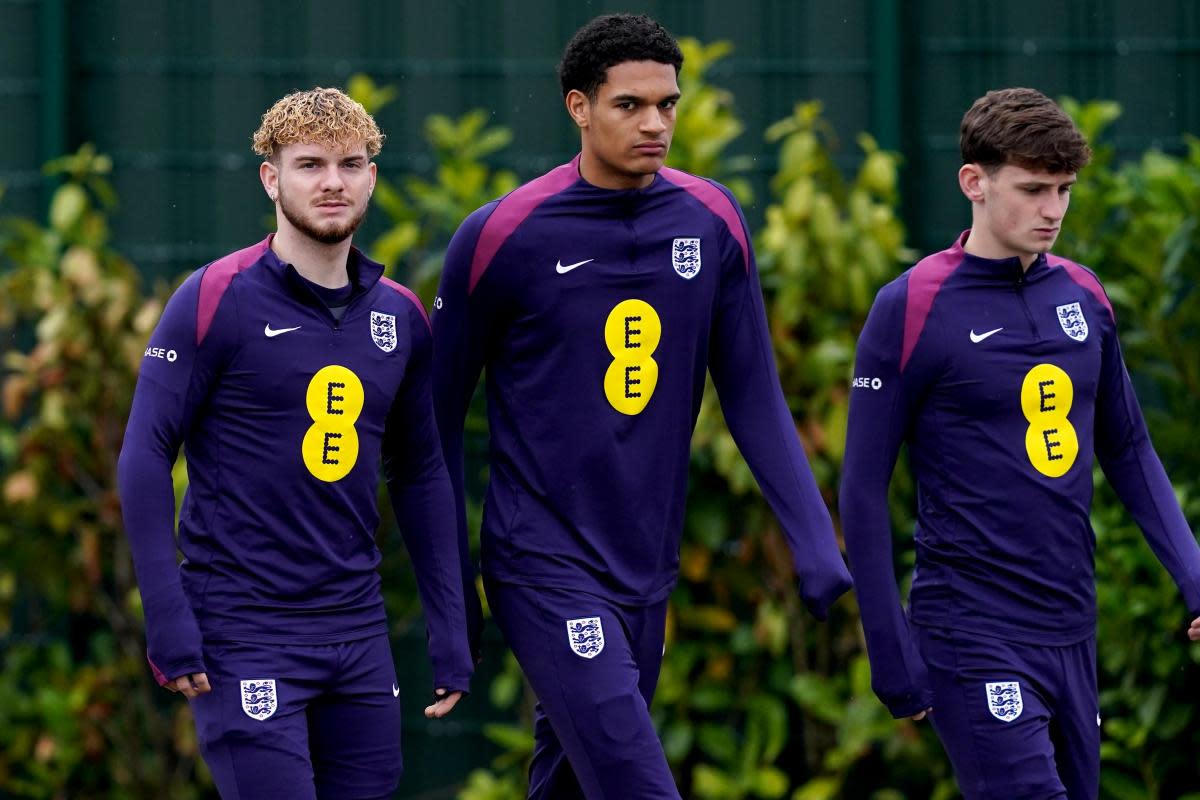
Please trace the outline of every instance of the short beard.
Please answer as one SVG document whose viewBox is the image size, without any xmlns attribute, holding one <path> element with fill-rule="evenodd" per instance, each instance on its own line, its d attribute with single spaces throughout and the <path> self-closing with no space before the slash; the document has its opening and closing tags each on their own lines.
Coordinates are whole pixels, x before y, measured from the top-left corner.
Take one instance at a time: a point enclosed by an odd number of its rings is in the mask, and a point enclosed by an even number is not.
<svg viewBox="0 0 1200 800">
<path fill-rule="evenodd" d="M 350 238 L 361 224 L 365 216 L 367 208 L 365 204 L 357 216 L 343 225 L 335 227 L 317 228 L 297 210 L 290 207 L 287 201 L 287 195 L 280 185 L 279 192 L 279 200 L 280 208 L 285 218 L 300 232 L 316 242 L 326 245 L 338 244 Z"/>
</svg>

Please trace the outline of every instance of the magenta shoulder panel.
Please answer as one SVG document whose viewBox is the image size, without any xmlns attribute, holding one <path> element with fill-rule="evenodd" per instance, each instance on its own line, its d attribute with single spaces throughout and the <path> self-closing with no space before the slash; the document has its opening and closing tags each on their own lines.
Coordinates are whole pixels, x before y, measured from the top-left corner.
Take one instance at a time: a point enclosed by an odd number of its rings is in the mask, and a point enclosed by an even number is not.
<svg viewBox="0 0 1200 800">
<path fill-rule="evenodd" d="M 235 275 L 258 261 L 269 248 L 272 236 L 269 236 L 261 242 L 225 256 L 210 264 L 206 269 L 201 279 L 197 312 L 196 342 L 198 346 L 205 337 L 215 315 L 221 298 Z"/>
<path fill-rule="evenodd" d="M 1064 268 L 1073 281 L 1094 295 L 1099 302 L 1108 310 L 1110 317 L 1115 320 L 1115 314 L 1108 298 L 1100 282 L 1093 273 L 1076 263 L 1056 256 L 1048 255 L 1047 261 L 1052 266 Z"/>
<path fill-rule="evenodd" d="M 664 167 L 658 172 L 663 178 L 683 189 L 695 197 L 726 224 L 727 228 L 741 247 L 745 270 L 749 272 L 750 263 L 748 242 L 740 217 L 729 198 L 719 189 L 709 181 L 682 171 Z"/>
<path fill-rule="evenodd" d="M 578 156 L 570 162 L 562 165 L 524 185 L 502 198 L 485 223 L 477 240 L 471 264 L 468 292 L 473 290 L 495 255 L 506 240 L 527 217 L 548 198 L 563 191 L 579 179 Z"/>
<path fill-rule="evenodd" d="M 431 325 L 429 317 L 421 301 L 414 292 L 401 284 L 386 277 L 381 277 L 379 282 L 384 285 L 389 287 L 410 300 L 419 311 L 427 326 L 431 329 Z"/>
<path fill-rule="evenodd" d="M 928 319 L 935 298 L 945 281 L 962 262 L 964 253 L 962 243 L 965 238 L 965 232 L 950 249 L 925 257 L 913 267 L 908 277 L 900 371 L 904 370 Z"/>
</svg>

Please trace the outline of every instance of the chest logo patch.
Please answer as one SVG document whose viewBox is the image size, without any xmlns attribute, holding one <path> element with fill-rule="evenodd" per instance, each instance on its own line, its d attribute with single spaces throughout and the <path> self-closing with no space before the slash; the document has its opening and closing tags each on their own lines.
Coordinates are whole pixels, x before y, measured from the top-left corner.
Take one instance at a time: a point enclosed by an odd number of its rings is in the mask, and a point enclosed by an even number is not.
<svg viewBox="0 0 1200 800">
<path fill-rule="evenodd" d="M 615 306 L 606 319 L 604 334 L 605 343 L 613 359 L 605 373 L 603 388 L 610 405 L 620 413 L 632 416 L 641 413 L 647 406 L 656 388 L 660 368 L 653 355 L 660 343 L 662 332 L 660 317 L 654 308 L 640 299 L 628 299 Z"/>
<path fill-rule="evenodd" d="M 603 650 L 605 642 L 601 619 L 596 617 L 567 620 L 566 624 L 568 637 L 568 643 L 575 654 L 586 659 L 591 659 L 597 656 Z"/>
<path fill-rule="evenodd" d="M 1021 409 L 1029 425 L 1026 432 L 1025 442 L 1027 455 L 1034 468 L 1046 477 L 1057 478 L 1067 473 L 1075 462 L 1079 449 L 1077 434 L 1067 416 L 1073 404 L 1073 384 L 1069 375 L 1058 366 L 1047 363 L 1035 365 L 1026 375 L 1021 386 Z"/>
<path fill-rule="evenodd" d="M 985 687 L 989 711 L 996 718 L 1003 722 L 1010 722 L 1016 720 L 1021 714 L 1023 710 L 1023 701 L 1019 682 L 1012 681 L 1010 682 L 991 682 L 985 683 Z"/>
<path fill-rule="evenodd" d="M 702 265 L 701 261 L 700 238 L 674 238 L 672 246 L 672 264 L 675 271 L 680 277 L 690 280 L 698 274 Z"/>
<path fill-rule="evenodd" d="M 1089 328 L 1079 302 L 1075 302 L 1057 306 L 1056 311 L 1062 329 L 1066 335 L 1076 341 L 1083 342 L 1088 338 Z"/>
<path fill-rule="evenodd" d="M 397 347 L 397 340 L 396 319 L 394 315 L 372 311 L 370 320 L 372 340 L 383 352 L 392 352 Z"/>
<path fill-rule="evenodd" d="M 276 679 L 251 679 L 240 681 L 241 695 L 241 705 L 246 714 L 253 719 L 261 721 L 266 719 L 273 715 L 277 709 Z"/>
<path fill-rule="evenodd" d="M 355 424 L 364 407 L 365 397 L 363 384 L 354 372 L 341 365 L 329 365 L 318 371 L 310 381 L 306 391 L 305 406 L 313 423 L 307 430 L 301 444 L 302 459 L 309 472 L 318 479 L 330 483 L 340 480 L 350 472 L 356 463 L 359 451 L 359 439 Z"/>
</svg>

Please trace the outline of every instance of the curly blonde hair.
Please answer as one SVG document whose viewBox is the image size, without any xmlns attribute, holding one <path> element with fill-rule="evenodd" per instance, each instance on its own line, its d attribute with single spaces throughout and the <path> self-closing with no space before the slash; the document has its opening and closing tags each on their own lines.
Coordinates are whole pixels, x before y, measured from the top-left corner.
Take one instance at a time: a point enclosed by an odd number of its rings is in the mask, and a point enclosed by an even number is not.
<svg viewBox="0 0 1200 800">
<path fill-rule="evenodd" d="M 281 98 L 263 115 L 261 125 L 252 137 L 254 152 L 265 159 L 271 160 L 283 146 L 295 143 L 314 143 L 345 151 L 365 144 L 369 157 L 373 158 L 381 151 L 384 135 L 363 106 L 338 89 L 317 87 L 306 91 L 298 91 Z"/>
</svg>

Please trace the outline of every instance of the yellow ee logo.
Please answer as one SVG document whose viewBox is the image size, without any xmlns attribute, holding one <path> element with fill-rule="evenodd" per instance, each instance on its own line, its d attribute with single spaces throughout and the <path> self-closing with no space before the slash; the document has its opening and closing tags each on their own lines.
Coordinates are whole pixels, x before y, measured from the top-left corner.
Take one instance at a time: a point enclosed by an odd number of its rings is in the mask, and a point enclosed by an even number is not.
<svg viewBox="0 0 1200 800">
<path fill-rule="evenodd" d="M 1073 403 L 1073 385 L 1068 373 L 1055 365 L 1044 363 L 1032 368 L 1024 378 L 1021 391 L 1021 404 L 1024 415 L 1030 424 L 1025 437 L 1026 451 L 1033 466 L 1044 475 L 1054 478 L 1063 476 L 1075 462 L 1079 448 L 1077 433 L 1067 417 Z"/>
<path fill-rule="evenodd" d="M 330 365 L 319 370 L 309 382 L 306 393 L 306 405 L 309 416 L 315 422 L 307 430 L 302 443 L 302 457 L 309 472 L 322 481 L 333 482 L 345 477 L 355 465 L 359 452 L 358 435 L 354 425 L 362 411 L 364 403 L 364 391 L 361 381 L 351 370 L 338 365 Z"/>
<path fill-rule="evenodd" d="M 629 299 L 618 304 L 607 317 L 604 333 L 606 345 L 614 359 L 607 369 L 604 379 L 604 391 L 609 402 L 618 412 L 628 415 L 636 415 L 644 410 L 656 388 L 659 371 L 658 364 L 652 357 L 661 340 L 661 321 L 655 309 L 643 300 Z"/>
</svg>

